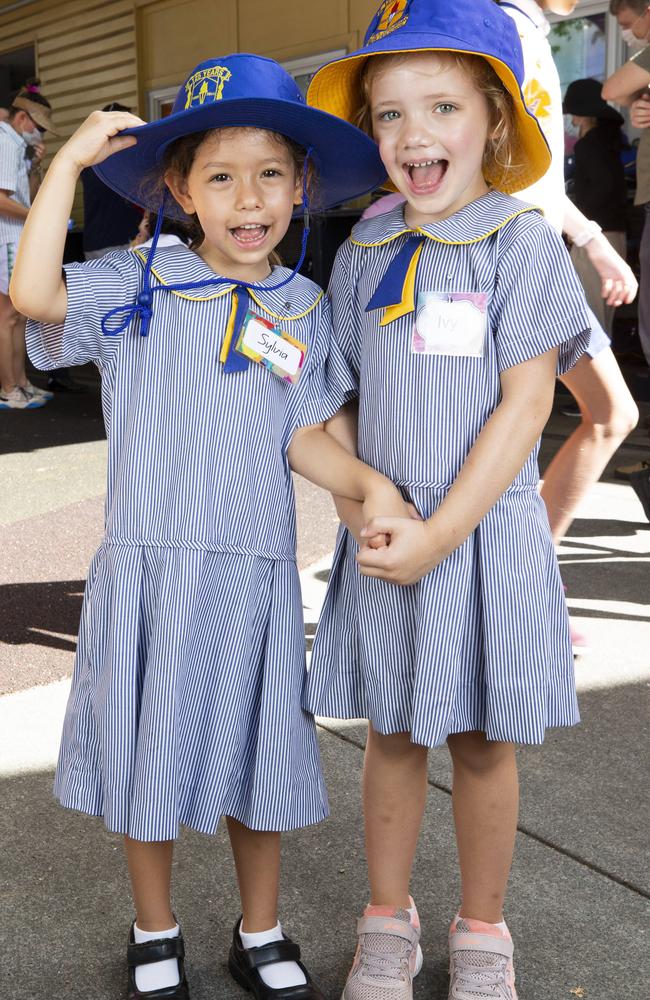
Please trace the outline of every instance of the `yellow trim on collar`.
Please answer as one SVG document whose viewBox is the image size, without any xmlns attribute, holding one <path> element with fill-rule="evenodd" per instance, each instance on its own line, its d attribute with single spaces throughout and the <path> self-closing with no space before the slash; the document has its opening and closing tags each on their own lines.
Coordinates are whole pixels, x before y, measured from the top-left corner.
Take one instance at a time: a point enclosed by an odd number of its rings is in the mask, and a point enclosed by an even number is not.
<svg viewBox="0 0 650 1000">
<path fill-rule="evenodd" d="M 489 231 L 475 238 L 460 240 L 447 240 L 433 235 L 418 227 L 415 231 L 407 228 L 385 239 L 371 242 L 363 242 L 350 237 L 350 241 L 355 245 L 363 247 L 371 247 L 384 245 L 403 235 L 416 233 L 427 237 L 431 240 L 446 245 L 469 245 L 477 243 L 491 236 L 513 219 L 528 212 L 535 211 L 543 211 L 535 206 L 526 206 L 521 209 L 513 213 Z"/>
<path fill-rule="evenodd" d="M 314 309 L 324 296 L 324 292 L 321 290 L 312 304 L 304 312 L 292 316 L 288 316 L 276 313 L 269 309 L 267 305 L 259 299 L 255 293 L 248 289 L 249 296 L 268 314 L 275 319 L 285 322 L 290 321 L 296 321 L 305 317 Z"/>
</svg>

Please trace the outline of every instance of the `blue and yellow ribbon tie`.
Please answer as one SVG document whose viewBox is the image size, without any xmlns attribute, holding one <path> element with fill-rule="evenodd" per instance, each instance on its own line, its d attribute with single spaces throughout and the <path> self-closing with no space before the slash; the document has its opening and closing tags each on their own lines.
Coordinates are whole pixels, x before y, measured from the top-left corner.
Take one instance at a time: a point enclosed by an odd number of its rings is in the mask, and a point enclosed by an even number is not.
<svg viewBox="0 0 650 1000">
<path fill-rule="evenodd" d="M 415 278 L 418 262 L 426 237 L 414 234 L 408 237 L 404 245 L 391 262 L 366 307 L 366 312 L 384 307 L 384 314 L 379 326 L 385 326 L 391 322 L 415 310 Z"/>
<path fill-rule="evenodd" d="M 250 298 L 246 287 L 238 285 L 232 294 L 232 307 L 220 353 L 220 360 L 224 367 L 224 372 L 229 373 L 245 371 L 249 365 L 249 360 L 235 349 L 237 345 L 242 327 L 246 319 L 250 304 Z"/>
</svg>

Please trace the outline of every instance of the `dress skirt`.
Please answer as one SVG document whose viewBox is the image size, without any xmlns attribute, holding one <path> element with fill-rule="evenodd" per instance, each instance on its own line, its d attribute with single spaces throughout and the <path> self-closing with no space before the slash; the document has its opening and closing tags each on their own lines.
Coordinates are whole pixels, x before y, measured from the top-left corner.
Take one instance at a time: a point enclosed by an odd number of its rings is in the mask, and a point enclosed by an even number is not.
<svg viewBox="0 0 650 1000">
<path fill-rule="evenodd" d="M 345 527 L 340 529 L 325 603 L 315 639 L 304 705 L 317 715 L 336 718 L 368 718 L 380 733 L 409 732 L 414 743 L 433 747 L 442 744 L 451 733 L 482 730 L 488 739 L 529 744 L 542 743 L 546 727 L 571 725 L 579 722 L 568 614 L 545 507 L 536 490 L 525 488 L 505 494 L 463 544 L 416 585 L 401 587 L 360 574 L 355 559 L 358 547 Z M 416 487 L 407 493 L 423 517 L 431 516 L 445 492 Z"/>
<path fill-rule="evenodd" d="M 104 543 L 93 560 L 86 588 L 72 688 L 66 715 L 54 791 L 62 805 L 102 817 L 108 829 L 145 841 L 175 839 L 181 823 L 206 834 L 214 834 L 221 816 L 231 816 L 253 830 L 289 830 L 322 820 L 328 812 L 313 718 L 300 708 L 305 680 L 301 595 L 296 563 L 222 551 Z"/>
</svg>

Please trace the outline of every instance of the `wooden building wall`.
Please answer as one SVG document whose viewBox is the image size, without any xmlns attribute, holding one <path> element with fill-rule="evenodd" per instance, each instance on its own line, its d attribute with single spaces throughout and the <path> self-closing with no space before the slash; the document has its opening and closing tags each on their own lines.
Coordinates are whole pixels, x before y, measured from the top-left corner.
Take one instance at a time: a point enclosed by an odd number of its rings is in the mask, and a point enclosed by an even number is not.
<svg viewBox="0 0 650 1000">
<path fill-rule="evenodd" d="M 315 2 L 308 0 L 40 0 L 3 13 L 0 1 L 0 53 L 34 44 L 36 55 L 36 68 L 44 93 L 54 108 L 54 122 L 62 138 L 48 140 L 48 158 L 92 110 L 116 100 L 146 117 L 148 91 L 181 84 L 188 71 L 202 59 L 232 51 L 249 51 L 284 60 L 314 55 L 336 49 L 353 49 L 361 43 L 367 25 L 380 0 L 334 0 Z M 82 215 L 81 194 L 78 190 L 73 215 L 80 222 Z"/>
</svg>

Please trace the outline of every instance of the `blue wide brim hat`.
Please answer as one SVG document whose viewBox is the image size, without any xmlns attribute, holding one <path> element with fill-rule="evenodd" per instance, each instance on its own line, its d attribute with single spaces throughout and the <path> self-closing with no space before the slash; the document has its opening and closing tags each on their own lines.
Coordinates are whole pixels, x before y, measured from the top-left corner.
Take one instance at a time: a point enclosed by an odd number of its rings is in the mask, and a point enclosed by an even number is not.
<svg viewBox="0 0 650 1000">
<path fill-rule="evenodd" d="M 490 64 L 513 99 L 517 129 L 514 144 L 513 167 L 495 165 L 485 179 L 494 187 L 506 192 L 515 192 L 526 188 L 545 174 L 551 163 L 550 151 L 539 123 L 526 106 L 522 90 L 524 79 L 524 63 L 520 40 L 514 21 L 492 0 L 384 0 L 370 25 L 362 48 L 321 68 L 312 79 L 307 96 L 309 105 L 351 122 L 355 121 L 362 105 L 361 74 L 369 59 L 376 56 L 406 54 L 417 52 L 446 52 L 480 56 Z"/>
<path fill-rule="evenodd" d="M 119 134 L 136 136 L 137 144 L 114 154 L 93 168 L 103 181 L 126 199 L 154 212 L 160 209 L 161 193 L 152 182 L 160 171 L 165 150 L 175 140 L 188 134 L 226 127 L 253 127 L 281 133 L 311 152 L 317 175 L 317 208 L 328 208 L 373 190 L 383 182 L 386 174 L 375 143 L 359 129 L 335 116 L 308 106 L 294 79 L 277 62 L 260 56 L 239 53 L 203 62 L 194 69 L 178 92 L 170 115 L 158 121 L 125 130 Z M 184 210 L 170 197 L 165 200 L 165 215 L 172 218 L 185 218 Z"/>
</svg>

